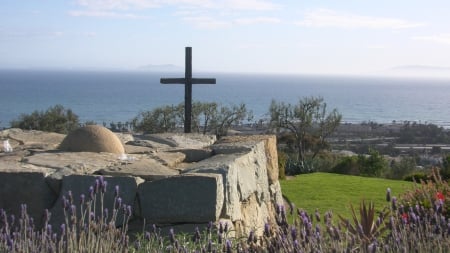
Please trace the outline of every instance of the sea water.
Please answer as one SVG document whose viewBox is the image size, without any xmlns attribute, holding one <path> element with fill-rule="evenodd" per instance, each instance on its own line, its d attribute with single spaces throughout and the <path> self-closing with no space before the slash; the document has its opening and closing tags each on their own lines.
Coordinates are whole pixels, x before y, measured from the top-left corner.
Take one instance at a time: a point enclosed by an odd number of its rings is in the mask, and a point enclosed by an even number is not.
<svg viewBox="0 0 450 253">
<path fill-rule="evenodd" d="M 193 84 L 193 101 L 216 102 L 228 106 L 244 103 L 254 113 L 254 120 L 267 119 L 270 104 L 272 100 L 294 104 L 304 97 L 318 96 L 323 97 L 329 109 L 336 108 L 343 116 L 343 122 L 358 123 L 371 121 L 381 123 L 411 121 L 435 124 L 450 128 L 450 80 L 442 79 L 368 77 L 336 76 L 286 75 L 214 73 L 194 73 L 194 77 L 217 78 L 217 84 Z M 177 84 L 160 84 L 160 77 L 182 77 L 184 73 L 126 72 L 60 71 L 0 70 L 0 127 L 9 127 L 11 120 L 17 119 L 21 114 L 28 114 L 36 110 L 43 111 L 54 105 L 59 104 L 71 109 L 79 116 L 81 122 L 94 121 L 100 124 L 114 122 L 127 122 L 143 111 L 166 105 L 178 105 L 184 101 L 184 86 Z"/>
</svg>

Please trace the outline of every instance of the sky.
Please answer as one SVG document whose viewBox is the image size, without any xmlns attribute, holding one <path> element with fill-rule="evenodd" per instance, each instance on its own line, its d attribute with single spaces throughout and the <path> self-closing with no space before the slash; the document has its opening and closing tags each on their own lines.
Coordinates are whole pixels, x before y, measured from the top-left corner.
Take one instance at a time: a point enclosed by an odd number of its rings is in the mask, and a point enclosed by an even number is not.
<svg viewBox="0 0 450 253">
<path fill-rule="evenodd" d="M 0 69 L 135 70 L 142 70 L 144 66 L 172 64 L 183 67 L 185 46 L 193 47 L 193 71 L 267 73 L 314 74 L 376 74 L 402 70 L 437 70 L 450 73 L 450 0 L 289 0 L 283 1 L 261 0 L 1 0 L 0 17 Z"/>
</svg>

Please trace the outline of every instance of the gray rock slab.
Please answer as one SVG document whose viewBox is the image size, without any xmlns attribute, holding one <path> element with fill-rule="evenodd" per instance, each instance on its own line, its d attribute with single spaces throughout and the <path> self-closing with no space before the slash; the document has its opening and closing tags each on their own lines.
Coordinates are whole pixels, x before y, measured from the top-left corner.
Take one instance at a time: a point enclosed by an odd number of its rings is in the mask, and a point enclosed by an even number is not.
<svg viewBox="0 0 450 253">
<path fill-rule="evenodd" d="M 188 163 L 198 162 L 209 158 L 213 155 L 213 150 L 209 148 L 195 149 L 191 149 L 185 148 L 187 149 L 181 149 L 176 151 L 183 153 L 185 156 L 185 158 L 183 162 Z"/>
<path fill-rule="evenodd" d="M 63 176 L 61 190 L 57 200 L 51 210 L 52 215 L 51 224 L 58 227 L 64 222 L 63 196 L 69 199 L 69 191 L 71 191 L 73 198 L 73 203 L 76 207 L 77 217 L 81 217 L 80 197 L 83 193 L 87 202 L 90 198 L 89 189 L 91 186 L 95 187 L 96 181 L 101 177 L 92 175 L 70 175 L 68 176 Z M 114 177 L 104 176 L 104 180 L 107 184 L 106 192 L 104 193 L 103 204 L 103 210 L 101 203 L 101 194 L 99 193 L 95 196 L 96 201 L 92 201 L 92 210 L 94 210 L 94 204 L 95 202 L 96 217 L 101 217 L 102 211 L 107 207 L 110 218 L 115 207 L 115 186 L 119 185 L 119 196 L 122 200 L 122 204 L 133 206 L 137 191 L 137 180 L 132 177 Z M 118 218 L 116 221 L 116 225 L 122 224 L 123 219 L 122 208 L 120 208 Z M 85 204 L 84 209 L 88 208 Z M 69 209 L 67 212 L 71 212 Z"/>
<path fill-rule="evenodd" d="M 126 154 L 149 154 L 155 152 L 155 148 L 145 146 L 141 146 L 135 145 L 125 144 L 124 146 Z M 129 142 L 132 143 L 134 142 Z"/>
<path fill-rule="evenodd" d="M 124 144 L 131 141 L 134 141 L 134 138 L 132 134 L 126 133 L 120 133 L 114 132 L 114 134 L 116 134 L 120 141 Z"/>
<path fill-rule="evenodd" d="M 7 129 L 0 132 L 0 138 L 9 138 L 13 149 L 25 149 L 30 148 L 37 149 L 52 150 L 56 149 L 65 137 L 66 135 L 62 134 L 47 132 L 32 130 L 23 130 L 15 128 L 10 128 L 12 129 Z"/>
<path fill-rule="evenodd" d="M 173 151 L 175 152 L 155 152 L 150 155 L 153 159 L 157 160 L 163 164 L 164 165 L 173 168 L 184 161 L 186 159 L 186 155 L 182 152 L 177 152 Z"/>
<path fill-rule="evenodd" d="M 17 149 L 12 152 L 6 152 L 8 153 L 2 152 L 0 152 L 0 164 L 4 162 L 21 162 L 23 158 L 24 157 L 30 155 L 30 154 L 31 153 L 26 150 L 17 150 Z"/>
<path fill-rule="evenodd" d="M 57 196 L 51 190 L 45 181 L 46 172 L 48 171 L 37 169 L 34 172 L 32 168 L 28 168 L 22 171 L 6 171 L 4 170 L 0 172 L 0 208 L 2 208 L 9 214 L 13 214 L 17 217 L 19 217 L 22 204 L 26 204 L 28 213 L 34 220 L 36 225 L 40 227 L 41 223 L 41 219 L 45 209 L 50 209 L 55 201 Z"/>
<path fill-rule="evenodd" d="M 176 175 L 179 175 L 179 172 L 164 165 L 160 162 L 156 160 L 146 156 L 139 156 L 134 159 L 132 159 L 128 162 L 124 162 L 115 165 L 100 169 L 95 173 L 97 174 L 113 176 L 134 176 L 139 177 L 147 181 L 152 181 L 165 178 Z"/>
<path fill-rule="evenodd" d="M 120 158 L 117 154 L 105 153 L 81 152 L 52 152 L 48 153 L 38 153 L 31 156 L 24 158 L 24 162 L 38 166 L 45 167 L 60 169 L 64 168 L 68 168 L 72 170 L 73 174 L 91 174 L 96 171 L 103 168 L 109 167 L 116 164 L 121 163 Z"/>
<path fill-rule="evenodd" d="M 139 198 L 141 205 L 141 209 L 142 217 L 151 223 L 203 223 L 216 220 L 220 217 L 224 199 L 223 192 L 222 176 L 215 174 L 184 174 L 186 175 L 172 177 L 156 181 L 143 183 L 139 185 Z"/>
<path fill-rule="evenodd" d="M 192 148 L 196 149 L 203 148 L 207 147 L 213 144 L 216 140 L 216 135 L 206 135 L 193 133 L 187 134 L 164 133 L 162 134 L 152 134 L 140 136 L 143 140 L 150 140 L 154 142 L 164 144 L 169 146 L 173 148 Z"/>
</svg>

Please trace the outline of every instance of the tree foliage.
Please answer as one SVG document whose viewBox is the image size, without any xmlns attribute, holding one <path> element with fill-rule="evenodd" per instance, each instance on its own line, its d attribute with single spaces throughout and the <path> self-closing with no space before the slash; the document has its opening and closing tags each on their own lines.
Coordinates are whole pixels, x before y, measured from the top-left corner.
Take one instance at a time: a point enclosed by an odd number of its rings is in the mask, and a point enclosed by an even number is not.
<svg viewBox="0 0 450 253">
<path fill-rule="evenodd" d="M 297 153 L 297 158 L 302 169 L 313 170 L 312 166 L 312 162 L 320 151 L 328 149 L 328 144 L 326 140 L 336 129 L 339 126 L 342 116 L 335 108 L 329 112 L 327 110 L 327 105 L 321 97 L 307 97 L 299 100 L 297 104 L 287 104 L 283 102 L 278 102 L 272 100 L 269 111 L 270 115 L 270 123 L 273 128 L 277 129 L 278 133 L 287 131 L 292 138 L 292 145 Z"/>
<path fill-rule="evenodd" d="M 445 130 L 444 128 L 433 124 L 419 124 L 415 122 L 405 122 L 403 125 L 401 130 L 399 134 L 397 142 L 402 144 L 406 143 L 425 144 L 431 144 L 450 143 L 450 132 Z"/>
<path fill-rule="evenodd" d="M 192 125 L 192 131 L 194 132 L 206 134 L 207 133 L 212 133 L 223 137 L 233 125 L 237 125 L 241 123 L 245 120 L 251 120 L 253 116 L 251 111 L 248 111 L 245 104 L 235 105 L 229 107 L 220 105 L 214 102 L 199 102 L 197 101 L 192 104 L 192 117 L 191 121 Z M 140 131 L 150 133 L 175 132 L 182 128 L 184 121 L 184 104 L 180 104 L 176 106 L 165 106 L 156 108 L 150 111 L 141 112 L 132 122 L 136 131 Z"/>
<path fill-rule="evenodd" d="M 370 150 L 368 155 L 363 155 L 343 157 L 339 163 L 331 170 L 331 172 L 341 174 L 356 175 L 374 177 L 379 177 L 383 175 L 387 171 L 388 167 L 388 163 L 386 159 L 375 150 Z"/>
<path fill-rule="evenodd" d="M 77 115 L 70 109 L 66 109 L 60 104 L 50 107 L 45 111 L 40 111 L 36 110 L 30 114 L 24 114 L 20 115 L 18 119 L 11 121 L 10 125 L 14 128 L 19 128 L 29 130 L 38 130 L 52 132 L 63 133 L 67 133 L 75 128 L 79 127 L 79 120 Z"/>
</svg>

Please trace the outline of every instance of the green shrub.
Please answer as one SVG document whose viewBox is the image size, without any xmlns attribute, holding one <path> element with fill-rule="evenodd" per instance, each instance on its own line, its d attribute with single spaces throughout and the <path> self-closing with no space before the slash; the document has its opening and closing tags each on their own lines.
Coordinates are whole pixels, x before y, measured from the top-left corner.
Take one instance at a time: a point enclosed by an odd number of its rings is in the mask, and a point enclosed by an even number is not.
<svg viewBox="0 0 450 253">
<path fill-rule="evenodd" d="M 346 156 L 348 157 L 343 157 L 339 163 L 334 167 L 332 168 L 331 172 L 333 173 L 351 175 L 358 175 L 360 174 L 360 170 L 357 156 Z"/>
<path fill-rule="evenodd" d="M 50 132 L 63 133 L 67 133 L 73 130 L 79 126 L 79 120 L 77 115 L 70 109 L 66 109 L 61 105 L 57 105 L 48 108 L 45 112 L 36 110 L 30 114 L 24 114 L 20 115 L 18 119 L 14 120 L 10 123 L 11 127 L 16 128 L 27 130 L 37 130 Z"/>
<path fill-rule="evenodd" d="M 414 173 L 404 177 L 405 182 L 406 181 L 415 182 L 425 181 L 429 179 L 429 175 L 427 173 L 423 172 L 417 172 L 415 173 Z"/>
</svg>

